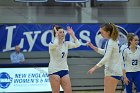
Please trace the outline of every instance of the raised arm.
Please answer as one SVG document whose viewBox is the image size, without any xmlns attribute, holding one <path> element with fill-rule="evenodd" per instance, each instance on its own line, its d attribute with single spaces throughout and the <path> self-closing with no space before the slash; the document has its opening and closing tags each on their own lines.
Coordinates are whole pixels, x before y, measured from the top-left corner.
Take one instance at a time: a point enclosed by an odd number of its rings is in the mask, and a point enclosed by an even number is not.
<svg viewBox="0 0 140 93">
<path fill-rule="evenodd" d="M 68 43 L 68 47 L 69 49 L 74 48 L 76 48 L 80 46 L 81 44 L 77 38 L 76 37 L 74 33 L 74 32 L 71 27 L 67 27 L 67 33 L 73 38 L 74 42 L 70 42 Z"/>
<path fill-rule="evenodd" d="M 58 30 L 57 32 L 56 27 L 54 27 L 55 34 L 54 41 L 49 44 L 49 48 L 52 49 L 56 49 L 58 45 L 59 42 L 58 37 Z"/>
</svg>

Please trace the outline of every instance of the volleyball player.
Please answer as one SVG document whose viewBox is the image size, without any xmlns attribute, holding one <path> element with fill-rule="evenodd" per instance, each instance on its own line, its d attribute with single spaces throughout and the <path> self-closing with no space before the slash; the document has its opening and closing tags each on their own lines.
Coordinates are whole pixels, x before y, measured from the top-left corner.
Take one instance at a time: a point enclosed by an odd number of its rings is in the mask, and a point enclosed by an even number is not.
<svg viewBox="0 0 140 93">
<path fill-rule="evenodd" d="M 121 52 L 124 52 L 122 51 L 128 47 L 128 42 L 122 45 L 121 46 L 120 48 Z M 133 33 L 128 33 L 127 36 L 127 41 L 128 39 L 128 38 L 132 36 L 133 35 L 135 34 Z"/>
<path fill-rule="evenodd" d="M 126 93 L 132 93 L 132 86 L 133 82 L 136 88 L 136 91 L 139 93 L 140 91 L 140 47 L 138 47 L 139 39 L 137 35 L 133 34 L 127 34 L 129 35 L 127 39 L 128 39 L 128 47 L 123 50 L 123 57 L 125 65 L 125 69 L 124 80 L 126 88 Z"/>
<path fill-rule="evenodd" d="M 49 74 L 49 79 L 51 84 L 52 92 L 53 93 L 59 93 L 60 89 L 60 85 L 61 85 L 64 91 L 64 93 L 72 93 L 70 77 L 69 76 L 69 71 L 68 67 L 67 62 L 68 49 L 75 48 L 79 47 L 81 45 L 77 38 L 76 37 L 71 27 L 67 27 L 67 33 L 73 38 L 74 42 L 69 41 L 65 41 L 65 37 L 64 30 L 62 27 L 58 26 L 54 26 L 53 31 L 54 37 L 54 41 L 49 44 L 49 51 L 50 57 L 49 70 L 48 68 Z"/>
<path fill-rule="evenodd" d="M 95 70 L 103 66 L 104 65 L 105 65 L 105 69 L 104 86 L 104 93 L 115 93 L 116 87 L 123 74 L 122 71 L 122 64 L 120 60 L 120 56 L 118 42 L 118 31 L 117 27 L 114 24 L 109 23 L 101 25 L 100 29 L 99 30 L 103 38 L 109 39 L 108 40 L 105 46 L 105 49 L 98 48 L 93 45 L 92 43 L 88 42 L 87 41 L 87 45 L 91 47 L 92 49 L 101 54 L 104 54 L 104 56 L 98 64 L 97 64 L 88 71 L 88 73 L 92 74 Z"/>
</svg>

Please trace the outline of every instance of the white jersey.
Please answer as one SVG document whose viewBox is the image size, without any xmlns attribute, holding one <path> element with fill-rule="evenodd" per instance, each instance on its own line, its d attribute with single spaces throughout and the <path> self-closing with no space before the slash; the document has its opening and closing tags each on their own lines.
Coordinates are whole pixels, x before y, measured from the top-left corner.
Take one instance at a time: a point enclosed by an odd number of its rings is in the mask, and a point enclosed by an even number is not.
<svg viewBox="0 0 140 93">
<path fill-rule="evenodd" d="M 79 41 L 77 40 L 76 39 L 75 43 L 68 41 L 66 41 L 61 45 L 58 44 L 58 40 L 59 39 L 55 38 L 54 42 L 49 44 L 49 51 L 50 57 L 49 70 L 48 68 L 49 74 L 50 74 L 63 70 L 69 70 L 67 63 L 68 48 L 69 49 L 79 47 L 81 45 Z"/>
<path fill-rule="evenodd" d="M 122 61 L 121 57 L 122 59 L 120 52 L 119 54 L 119 49 L 118 42 L 116 41 L 111 40 L 113 39 L 109 39 L 109 41 L 107 43 L 105 47 L 105 49 L 102 49 L 98 48 L 98 53 L 103 54 L 104 54 L 104 56 L 101 60 L 101 61 L 96 65 L 100 67 L 104 65 L 105 65 L 105 76 L 122 76 L 123 75 L 122 71 L 123 63 L 122 65 Z"/>
<path fill-rule="evenodd" d="M 132 52 L 129 47 L 127 48 L 123 51 L 123 57 L 125 65 L 125 68 L 126 72 L 135 72 L 140 71 L 140 47 L 137 47 L 137 51 L 136 49 L 135 53 Z"/>
<path fill-rule="evenodd" d="M 127 42 L 126 44 L 123 44 L 120 48 L 121 52 L 123 52 L 128 46 Z"/>
<path fill-rule="evenodd" d="M 120 47 L 121 52 L 123 53 L 123 52 L 127 47 L 128 49 L 128 43 L 124 44 Z M 139 45 L 138 45 L 137 46 L 139 49 L 140 47 Z"/>
</svg>

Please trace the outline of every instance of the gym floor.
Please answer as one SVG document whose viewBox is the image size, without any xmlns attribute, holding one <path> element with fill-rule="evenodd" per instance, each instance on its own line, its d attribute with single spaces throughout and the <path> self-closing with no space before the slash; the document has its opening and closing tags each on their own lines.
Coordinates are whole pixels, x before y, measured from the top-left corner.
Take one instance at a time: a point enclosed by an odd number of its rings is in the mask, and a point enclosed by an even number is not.
<svg viewBox="0 0 140 93">
<path fill-rule="evenodd" d="M 104 93 L 104 91 L 102 90 L 97 90 L 93 91 L 74 91 L 71 93 Z M 120 90 L 118 90 L 114 93 L 125 93 Z"/>
<path fill-rule="evenodd" d="M 71 93 L 104 93 L 104 91 L 102 90 L 97 90 L 93 91 L 74 91 Z M 120 90 L 118 90 L 114 93 L 126 93 Z"/>
</svg>

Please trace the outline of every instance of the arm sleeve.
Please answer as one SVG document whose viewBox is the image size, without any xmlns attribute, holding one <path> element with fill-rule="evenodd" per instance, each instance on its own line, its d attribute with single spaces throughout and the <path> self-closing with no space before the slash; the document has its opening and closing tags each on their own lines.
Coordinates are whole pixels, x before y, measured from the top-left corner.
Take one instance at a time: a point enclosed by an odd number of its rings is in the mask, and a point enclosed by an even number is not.
<svg viewBox="0 0 140 93">
<path fill-rule="evenodd" d="M 68 45 L 68 49 L 76 48 L 80 46 L 81 44 L 78 40 L 77 38 L 75 41 L 76 42 L 70 42 L 69 40 Z"/>
<path fill-rule="evenodd" d="M 22 62 L 25 61 L 25 58 L 23 53 L 21 59 Z"/>
<path fill-rule="evenodd" d="M 15 59 L 14 61 L 14 56 L 13 52 L 10 56 L 11 62 L 13 63 L 17 61 Z"/>
<path fill-rule="evenodd" d="M 105 53 L 105 49 L 98 48 L 98 51 L 96 51 L 100 54 L 104 55 Z"/>
<path fill-rule="evenodd" d="M 113 43 L 110 39 L 107 46 L 106 52 L 104 56 L 101 60 L 97 65 L 99 67 L 103 66 L 106 62 L 107 63 L 111 56 L 111 55 L 113 48 Z"/>
<path fill-rule="evenodd" d="M 56 48 L 58 45 L 58 38 L 56 36 L 54 39 L 54 42 L 52 42 L 49 44 L 49 48 L 52 49 L 56 49 Z"/>
<path fill-rule="evenodd" d="M 125 69 L 125 62 L 124 64 L 122 53 L 120 51 L 120 60 L 122 69 Z"/>
</svg>

